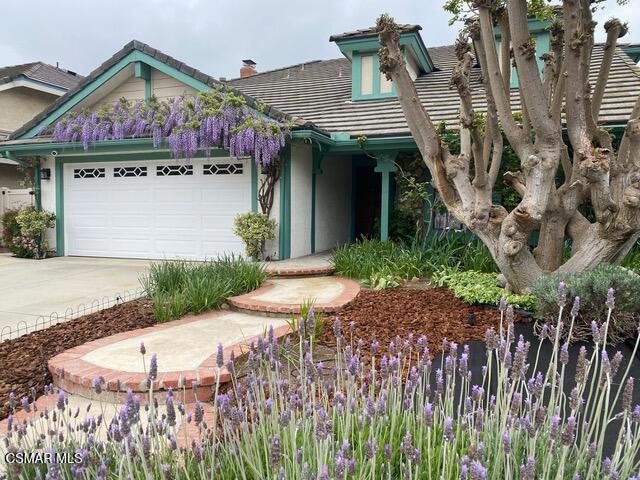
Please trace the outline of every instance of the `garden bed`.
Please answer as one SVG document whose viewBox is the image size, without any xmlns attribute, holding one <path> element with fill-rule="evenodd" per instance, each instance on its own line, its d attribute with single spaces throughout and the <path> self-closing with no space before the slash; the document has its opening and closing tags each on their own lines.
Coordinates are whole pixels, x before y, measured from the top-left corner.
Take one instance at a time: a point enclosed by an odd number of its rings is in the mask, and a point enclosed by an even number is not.
<svg viewBox="0 0 640 480">
<path fill-rule="evenodd" d="M 50 358 L 66 350 L 87 342 L 122 332 L 155 325 L 152 302 L 144 298 L 119 305 L 10 340 L 0 343 L 0 406 L 0 420 L 9 414 L 8 394 L 13 391 L 18 401 L 22 397 L 31 395 L 31 389 L 35 388 L 37 396 L 43 394 L 44 386 L 52 382 L 52 378 L 46 364 Z"/>
<path fill-rule="evenodd" d="M 412 287 L 381 290 L 362 290 L 355 300 L 338 312 L 346 339 L 350 336 L 350 322 L 354 322 L 353 339 L 362 339 L 367 342 L 378 341 L 383 350 L 398 336 L 405 339 L 411 332 L 417 340 L 420 335 L 427 335 L 429 350 L 434 355 L 440 351 L 443 338 L 461 344 L 474 340 L 484 341 L 486 330 L 491 327 L 498 328 L 500 321 L 500 312 L 495 308 L 467 304 L 458 299 L 446 288 L 413 288 Z M 333 346 L 335 341 L 332 325 L 333 321 L 329 321 L 321 339 L 322 343 Z M 529 322 L 530 318 L 516 314 L 516 322 Z M 475 317 L 473 326 L 468 323 L 470 314 Z"/>
</svg>

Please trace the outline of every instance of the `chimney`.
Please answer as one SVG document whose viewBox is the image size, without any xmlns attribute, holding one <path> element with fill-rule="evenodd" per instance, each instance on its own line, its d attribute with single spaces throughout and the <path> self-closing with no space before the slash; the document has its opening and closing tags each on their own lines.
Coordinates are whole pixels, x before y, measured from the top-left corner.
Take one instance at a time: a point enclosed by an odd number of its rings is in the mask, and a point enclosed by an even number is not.
<svg viewBox="0 0 640 480">
<path fill-rule="evenodd" d="M 252 60 L 250 59 L 249 59 L 242 60 L 243 64 L 240 70 L 240 78 L 243 78 L 252 76 L 258 73 L 255 67 L 256 63 Z"/>
</svg>

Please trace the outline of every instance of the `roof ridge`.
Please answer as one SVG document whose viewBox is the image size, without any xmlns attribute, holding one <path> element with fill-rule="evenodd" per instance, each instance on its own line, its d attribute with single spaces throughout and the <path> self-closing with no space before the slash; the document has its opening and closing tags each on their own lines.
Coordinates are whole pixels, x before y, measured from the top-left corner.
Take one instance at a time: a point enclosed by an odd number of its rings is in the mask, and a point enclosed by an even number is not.
<svg viewBox="0 0 640 480">
<path fill-rule="evenodd" d="M 247 77 L 235 77 L 225 81 L 230 82 L 243 79 L 256 77 L 261 75 L 273 73 L 298 67 L 303 65 L 307 65 L 325 62 L 338 60 L 342 60 L 342 58 L 336 58 L 332 59 L 321 59 L 302 62 L 288 66 L 280 67 L 269 70 L 258 72 L 254 74 Z"/>
<path fill-rule="evenodd" d="M 78 82 L 75 86 L 69 89 L 45 109 L 12 133 L 9 139 L 16 139 L 42 122 L 52 113 L 81 91 L 83 88 L 135 50 L 139 51 L 200 82 L 211 87 L 218 85 L 228 86 L 227 84 L 184 63 L 141 41 L 133 39 Z M 276 120 L 295 120 L 292 116 L 245 93 L 229 85 L 229 90 L 233 93 L 242 97 L 249 107 L 257 110 L 262 106 L 264 114 Z"/>
</svg>

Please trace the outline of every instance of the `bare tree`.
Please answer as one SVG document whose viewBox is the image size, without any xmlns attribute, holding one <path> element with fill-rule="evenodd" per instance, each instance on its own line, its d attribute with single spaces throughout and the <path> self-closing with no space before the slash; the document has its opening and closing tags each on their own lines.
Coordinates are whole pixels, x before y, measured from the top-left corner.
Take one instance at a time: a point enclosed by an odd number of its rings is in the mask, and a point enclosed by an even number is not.
<svg viewBox="0 0 640 480">
<path fill-rule="evenodd" d="M 564 0 L 562 10 L 563 24 L 555 23 L 551 29 L 551 51 L 543 56 L 545 65 L 541 76 L 538 66 L 534 41 L 528 29 L 528 8 L 526 0 L 506 0 L 506 8 L 499 8 L 497 0 L 475 0 L 472 4 L 475 14 L 456 43 L 457 65 L 454 69 L 450 84 L 459 94 L 461 150 L 459 155 L 451 154 L 418 96 L 415 86 L 406 68 L 399 42 L 401 30 L 391 17 L 383 14 L 376 23 L 382 48 L 379 53 L 381 71 L 395 83 L 400 104 L 411 132 L 432 175 L 432 181 L 450 212 L 486 244 L 513 292 L 529 291 L 535 279 L 544 272 L 589 270 L 601 263 L 620 261 L 635 243 L 640 233 L 640 97 L 636 103 L 617 152 L 613 150 L 610 134 L 598 124 L 598 117 L 618 38 L 626 34 L 626 26 L 614 18 L 606 23 L 607 39 L 597 81 L 592 91 L 589 79 L 594 27 L 591 0 Z M 498 179 L 503 149 L 502 131 L 520 161 L 520 171 L 506 173 L 503 179 L 521 195 L 520 204 L 509 213 L 503 206 L 492 203 L 492 193 Z M 475 60 L 480 64 L 487 106 L 485 123 L 478 122 L 472 101 L 469 74 Z M 510 100 L 510 43 L 518 76 L 522 118 L 515 119 Z M 564 241 L 567 236 L 572 240 L 571 258 L 562 264 Z M 580 211 L 589 202 L 595 213 L 595 221 L 590 221 Z M 529 249 L 529 237 L 537 228 L 540 233 L 537 248 Z M 500 57 L 494 36 L 494 25 L 501 26 Z M 563 173 L 564 182 L 558 186 L 559 168 Z M 566 128 L 569 141 L 565 143 L 562 130 Z"/>
</svg>

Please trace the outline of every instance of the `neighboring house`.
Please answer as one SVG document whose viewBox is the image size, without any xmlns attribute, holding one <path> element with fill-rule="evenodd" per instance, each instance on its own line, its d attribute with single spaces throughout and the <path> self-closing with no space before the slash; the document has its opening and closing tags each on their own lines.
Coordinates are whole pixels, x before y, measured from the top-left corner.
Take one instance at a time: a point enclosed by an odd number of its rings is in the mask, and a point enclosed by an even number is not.
<svg viewBox="0 0 640 480">
<path fill-rule="evenodd" d="M 70 88 L 76 85 L 81 78 L 77 74 L 40 62 L 34 62 L 25 64 L 5 67 L 0 67 L 0 140 L 6 139 L 15 130 L 20 127 L 51 104 Z M 22 179 L 17 167 L 16 162 L 2 157 L 0 151 L 0 188 L 20 188 Z"/>
<path fill-rule="evenodd" d="M 208 158 L 201 154 L 189 161 L 172 159 L 167 146 L 154 150 L 151 139 L 141 138 L 93 143 L 88 152 L 78 143 L 56 143 L 37 134 L 69 111 L 90 108 L 125 97 L 133 100 L 156 96 L 163 99 L 212 89 L 219 81 L 143 43 L 133 40 L 38 116 L 13 133 L 10 140 L 0 144 L 0 152 L 17 160 L 29 156 L 39 156 L 42 175 L 41 206 L 58 214 L 53 244 L 60 255 L 148 258 L 211 258 L 223 252 L 242 252 L 241 241 L 232 234 L 233 218 L 239 213 L 258 209 L 256 199 L 259 174 L 252 160 L 229 158 L 228 152 L 216 151 Z M 292 120 L 296 126 L 282 155 L 284 167 L 276 189 L 272 216 L 278 223 L 278 239 L 268 250 L 278 258 L 298 257 L 348 242 L 361 234 L 387 237 L 394 185 L 395 159 L 399 152 L 418 152 L 396 97 L 395 87 L 379 73 L 377 51 L 379 46 L 376 34 L 370 29 L 332 36 L 343 58 L 310 62 L 258 74 L 252 61 L 244 61 L 241 77 L 226 83 L 245 95 L 249 106 L 256 106 L 256 100 L 266 103 L 265 114 L 279 120 Z M 409 67 L 421 99 L 434 120 L 457 128 L 459 100 L 448 84 L 455 61 L 454 46 L 425 48 L 419 26 L 405 25 L 401 37 Z M 622 47 L 617 48 L 600 120 L 619 133 L 624 126 L 640 90 L 640 70 Z M 485 104 L 477 66 L 471 74 L 474 103 L 480 112 Z M 539 50 L 549 45 L 546 31 L 533 24 Z M 593 51 L 592 75 L 596 76 L 603 49 L 598 44 Z M 516 88 L 511 97 L 517 110 L 518 96 Z M 366 135 L 365 153 L 358 139 Z"/>
</svg>

